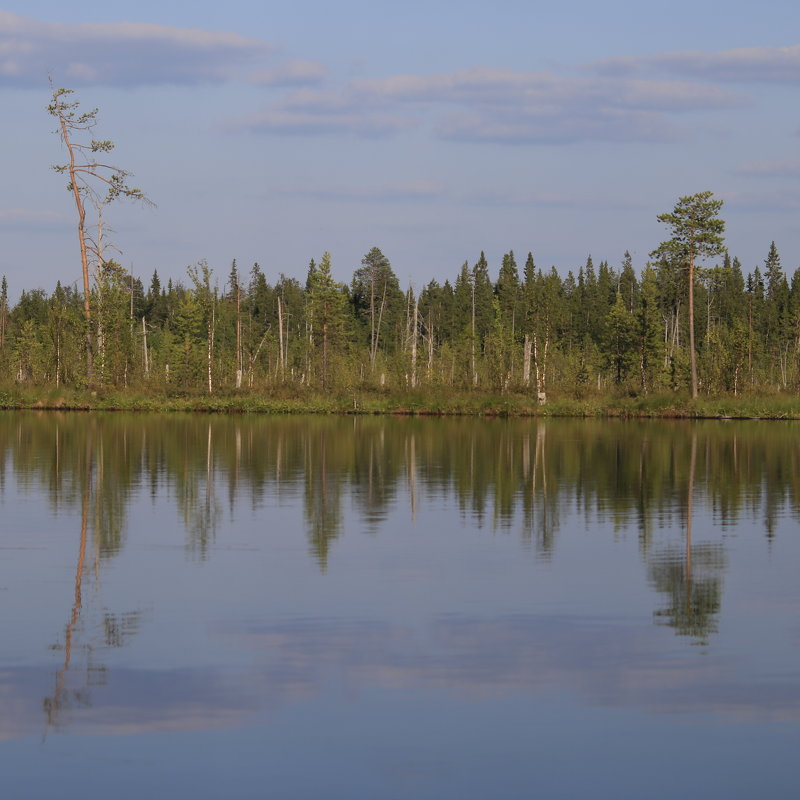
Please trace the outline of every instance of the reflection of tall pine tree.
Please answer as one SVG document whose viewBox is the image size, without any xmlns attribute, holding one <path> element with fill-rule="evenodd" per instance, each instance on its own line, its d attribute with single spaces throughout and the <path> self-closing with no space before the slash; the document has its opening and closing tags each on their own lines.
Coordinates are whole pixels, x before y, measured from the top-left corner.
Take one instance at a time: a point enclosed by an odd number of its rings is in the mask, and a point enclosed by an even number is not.
<svg viewBox="0 0 800 800">
<path fill-rule="evenodd" d="M 692 430 L 686 493 L 685 543 L 682 552 L 675 548 L 669 548 L 654 556 L 650 563 L 649 576 L 654 588 L 670 597 L 667 607 L 656 612 L 656 618 L 665 620 L 679 635 L 690 636 L 704 643 L 717 628 L 717 616 L 721 608 L 722 580 L 721 574 L 724 567 L 724 553 L 721 545 L 693 544 L 692 531 L 694 508 L 694 490 L 697 456 L 697 431 Z"/>
</svg>

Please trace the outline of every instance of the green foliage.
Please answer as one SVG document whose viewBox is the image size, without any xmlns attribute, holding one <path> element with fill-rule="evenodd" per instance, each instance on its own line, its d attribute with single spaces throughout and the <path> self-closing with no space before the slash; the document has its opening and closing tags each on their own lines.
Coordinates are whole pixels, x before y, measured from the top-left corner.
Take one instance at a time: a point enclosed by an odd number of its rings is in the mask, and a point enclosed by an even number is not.
<svg viewBox="0 0 800 800">
<path fill-rule="evenodd" d="M 636 317 L 627 307 L 623 299 L 621 292 L 617 292 L 615 304 L 608 314 L 606 325 L 605 357 L 607 366 L 611 370 L 614 383 L 618 385 L 623 383 L 634 371 L 637 359 Z"/>
<path fill-rule="evenodd" d="M 695 285 L 695 266 L 698 259 L 718 256 L 724 252 L 723 237 L 725 222 L 718 215 L 724 201 L 713 199 L 713 192 L 707 191 L 690 196 L 681 197 L 672 212 L 659 215 L 657 219 L 670 227 L 672 236 L 651 253 L 651 258 L 656 258 L 687 270 L 688 284 L 688 310 L 689 352 L 692 397 L 698 397 L 698 380 L 696 360 L 694 299 Z"/>
<path fill-rule="evenodd" d="M 334 363 L 340 360 L 335 354 L 337 350 L 342 356 L 346 355 L 343 345 L 347 323 L 347 299 L 342 285 L 334 281 L 331 271 L 331 256 L 327 251 L 323 254 L 320 264 L 316 265 L 312 260 L 307 282 L 308 312 L 312 350 L 310 358 L 319 377 L 319 383 L 324 390 L 330 387 Z"/>
<path fill-rule="evenodd" d="M 99 140 L 91 138 L 88 142 L 72 141 L 73 136 L 92 132 L 97 122 L 98 108 L 81 113 L 79 101 L 69 102 L 65 99 L 75 91 L 64 88 L 54 89 L 47 110 L 58 122 L 59 128 L 57 132 L 67 146 L 72 148 L 80 157 L 76 163 L 52 166 L 57 173 L 70 175 L 69 190 L 77 189 L 78 193 L 103 205 L 107 204 L 120 197 L 125 197 L 152 205 L 142 190 L 129 184 L 128 179 L 133 173 L 98 160 L 94 155 L 109 153 L 116 147 L 112 140 Z"/>
<path fill-rule="evenodd" d="M 723 205 L 723 200 L 713 199 L 713 192 L 706 191 L 689 196 L 681 197 L 672 212 L 659 215 L 658 220 L 670 228 L 672 236 L 651 253 L 651 258 L 665 259 L 687 266 L 696 259 L 718 256 L 724 252 L 724 239 L 725 221 L 717 217 Z"/>
</svg>

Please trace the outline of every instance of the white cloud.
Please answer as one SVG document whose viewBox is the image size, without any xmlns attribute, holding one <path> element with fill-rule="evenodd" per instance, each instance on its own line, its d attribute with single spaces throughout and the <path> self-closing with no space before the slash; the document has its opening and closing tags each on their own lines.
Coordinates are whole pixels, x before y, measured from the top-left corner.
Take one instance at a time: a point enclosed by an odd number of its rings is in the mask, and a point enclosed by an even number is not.
<svg viewBox="0 0 800 800">
<path fill-rule="evenodd" d="M 800 80 L 800 44 L 783 47 L 755 47 L 734 49 L 712 53 L 705 53 L 698 51 L 672 52 L 641 56 L 608 58 L 593 63 L 587 66 L 599 74 L 611 76 L 625 76 L 667 73 L 706 80 L 725 82 L 799 84 Z"/>
<path fill-rule="evenodd" d="M 683 130 L 664 114 L 596 108 L 541 110 L 532 111 L 512 107 L 496 113 L 467 113 L 442 116 L 435 128 L 441 138 L 458 141 L 487 142 L 502 142 L 514 144 L 538 143 L 553 144 L 587 141 L 611 141 L 622 142 L 645 141 L 673 141 L 684 136 Z"/>
<path fill-rule="evenodd" d="M 105 23 L 77 24 L 42 22 L 0 10 L 0 86 L 41 86 L 50 72 L 57 81 L 64 79 L 72 84 L 137 85 L 174 83 L 187 84 L 226 79 L 235 70 L 267 55 L 273 48 L 265 41 L 227 32 L 216 32 L 146 23 Z"/>
<path fill-rule="evenodd" d="M 512 103 L 521 104 L 530 112 L 546 114 L 576 103 L 598 104 L 621 109 L 675 111 L 727 107 L 742 102 L 740 97 L 717 87 L 672 81 L 651 81 L 607 78 L 565 77 L 546 72 L 521 72 L 479 67 L 454 72 L 425 76 L 403 75 L 380 79 L 354 81 L 352 91 L 357 95 L 369 98 L 421 103 L 428 102 L 494 106 Z"/>
<path fill-rule="evenodd" d="M 338 90 L 298 89 L 277 100 L 261 113 L 237 123 L 241 127 L 266 133 L 347 133 L 371 136 L 390 133 L 428 123 L 441 138 L 466 141 L 538 142 L 566 142 L 588 140 L 633 141 L 661 141 L 679 138 L 684 132 L 671 116 L 676 113 L 733 108 L 746 102 L 740 95 L 716 87 L 680 81 L 654 81 L 596 77 L 564 77 L 544 72 L 523 72 L 477 67 L 449 73 L 426 75 L 396 75 L 385 78 L 355 80 Z"/>
</svg>

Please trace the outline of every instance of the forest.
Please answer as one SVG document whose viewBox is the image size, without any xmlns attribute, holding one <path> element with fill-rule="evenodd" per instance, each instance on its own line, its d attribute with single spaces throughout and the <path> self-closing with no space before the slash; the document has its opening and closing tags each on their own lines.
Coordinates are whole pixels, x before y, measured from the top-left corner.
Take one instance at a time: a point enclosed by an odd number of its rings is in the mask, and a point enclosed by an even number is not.
<svg viewBox="0 0 800 800">
<path fill-rule="evenodd" d="M 464 263 L 452 279 L 432 280 L 418 291 L 401 287 L 388 258 L 375 246 L 365 256 L 348 285 L 334 281 L 329 253 L 309 263 L 305 284 L 281 274 L 271 281 L 257 263 L 243 274 L 234 260 L 221 281 L 206 262 L 188 268 L 186 281 L 162 283 L 156 270 L 146 285 L 110 259 L 96 269 L 91 298 L 94 351 L 92 385 L 183 393 L 214 393 L 242 389 L 268 392 L 280 387 L 346 393 L 357 389 L 395 391 L 426 387 L 578 397 L 612 392 L 636 395 L 690 390 L 688 284 L 682 263 L 665 258 L 647 264 L 638 276 L 627 252 L 618 267 L 591 260 L 562 278 L 557 269 L 541 270 L 529 252 L 520 271 L 514 252 L 505 253 L 495 277 L 482 253 L 472 265 Z M 738 260 L 725 254 L 716 265 L 697 269 L 694 320 L 698 383 L 701 394 L 795 391 L 800 387 L 800 269 L 788 279 L 776 246 L 771 243 L 762 266 L 745 274 Z M 0 294 L 0 380 L 7 384 L 85 388 L 87 383 L 83 297 L 73 286 L 25 290 L 11 307 L 4 277 Z"/>
</svg>

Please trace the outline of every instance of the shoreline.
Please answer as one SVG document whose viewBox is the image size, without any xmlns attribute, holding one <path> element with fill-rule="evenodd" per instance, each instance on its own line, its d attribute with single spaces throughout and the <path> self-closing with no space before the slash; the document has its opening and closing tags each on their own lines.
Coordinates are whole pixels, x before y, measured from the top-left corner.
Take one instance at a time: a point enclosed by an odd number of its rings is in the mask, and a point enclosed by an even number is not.
<svg viewBox="0 0 800 800">
<path fill-rule="evenodd" d="M 51 389 L 31 390 L 14 387 L 0 390 L 0 410 L 11 410 L 109 412 L 202 413 L 285 415 L 371 415 L 427 417 L 544 418 L 557 417 L 580 418 L 657 419 L 781 420 L 800 419 L 800 396 L 784 394 L 700 397 L 693 401 L 687 396 L 668 394 L 634 397 L 599 396 L 580 399 L 564 396 L 555 396 L 538 406 L 532 396 L 519 393 L 501 395 L 479 392 L 449 393 L 427 392 L 385 393 L 365 391 L 336 396 L 275 390 L 269 393 L 233 392 L 210 395 L 149 393 L 130 390 L 58 391 Z"/>
</svg>

